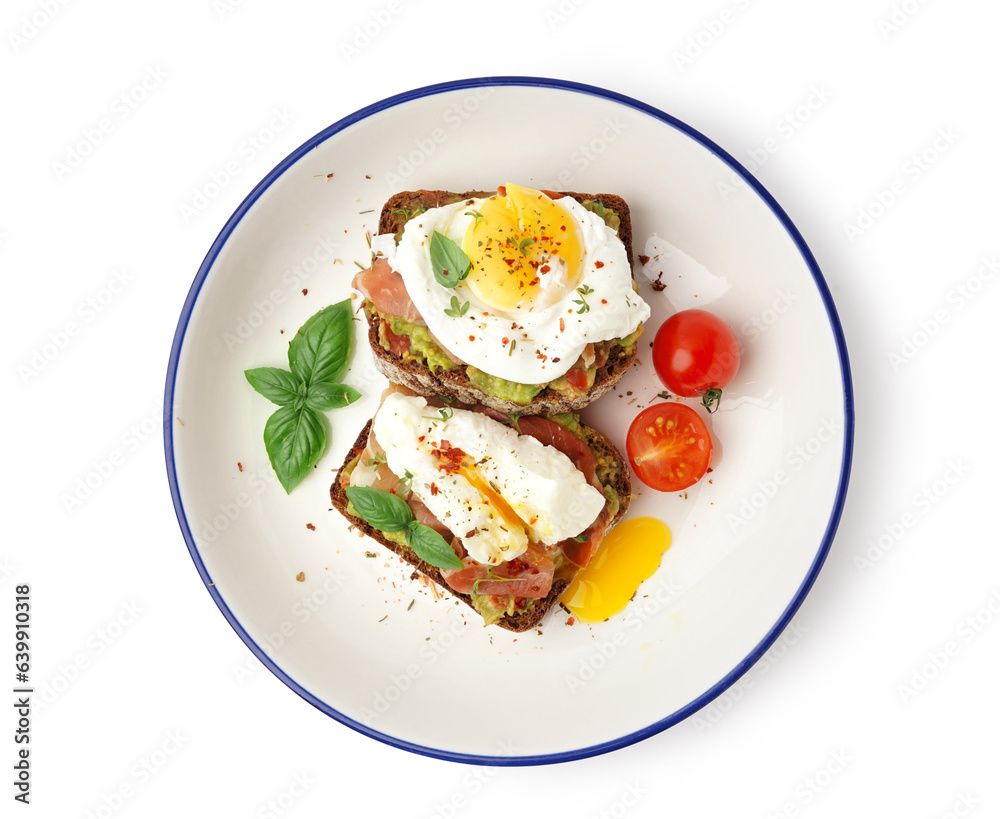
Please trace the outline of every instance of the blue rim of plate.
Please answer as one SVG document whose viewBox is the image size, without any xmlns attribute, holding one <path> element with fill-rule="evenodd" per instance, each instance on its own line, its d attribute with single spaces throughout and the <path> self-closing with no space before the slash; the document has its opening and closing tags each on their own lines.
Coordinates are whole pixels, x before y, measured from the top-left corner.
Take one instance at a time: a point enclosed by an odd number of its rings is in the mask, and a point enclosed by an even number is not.
<svg viewBox="0 0 1000 819">
<path fill-rule="evenodd" d="M 164 441 L 167 475 L 175 512 L 190 554 L 210 595 L 235 631 L 266 668 L 302 698 L 333 719 L 369 737 L 398 748 L 429 757 L 471 764 L 495 766 L 519 766 L 561 763 L 591 757 L 629 746 L 659 733 L 692 715 L 726 691 L 762 657 L 792 619 L 813 585 L 831 547 L 845 503 L 852 462 L 854 431 L 854 399 L 846 342 L 830 291 L 815 259 L 798 230 L 767 190 L 734 158 L 701 133 L 667 113 L 631 97 L 594 86 L 571 81 L 537 77 L 499 76 L 456 80 L 421 87 L 383 99 L 357 111 L 324 129 L 289 154 L 250 192 L 219 233 L 198 270 L 181 311 L 170 352 L 164 396 Z M 216 589 L 194 542 L 181 498 L 174 459 L 173 406 L 178 364 L 191 313 L 219 252 L 251 206 L 290 166 L 333 135 L 381 111 L 428 96 L 485 86 L 520 86 L 548 88 L 597 96 L 642 112 L 684 133 L 720 158 L 762 198 L 790 236 L 809 269 L 827 311 L 841 367 L 844 402 L 844 450 L 836 497 L 821 544 L 804 580 L 779 619 L 760 642 L 730 673 L 700 696 L 672 714 L 640 730 L 606 742 L 566 752 L 512 757 L 493 757 L 450 752 L 401 740 L 346 717 L 299 685 L 271 659 L 247 633 Z"/>
</svg>

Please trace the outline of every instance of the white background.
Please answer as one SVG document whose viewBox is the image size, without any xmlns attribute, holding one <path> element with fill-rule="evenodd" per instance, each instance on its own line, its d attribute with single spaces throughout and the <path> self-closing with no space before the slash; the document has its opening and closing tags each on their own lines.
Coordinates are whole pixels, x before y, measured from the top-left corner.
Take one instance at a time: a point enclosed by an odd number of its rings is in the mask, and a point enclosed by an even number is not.
<svg viewBox="0 0 1000 819">
<path fill-rule="evenodd" d="M 999 809 L 996 680 L 1000 637 L 1000 559 L 992 526 L 998 429 L 991 416 L 998 299 L 998 6 L 984 1 L 796 3 L 791 0 L 697 0 L 678 8 L 626 2 L 358 2 L 339 8 L 315 1 L 203 0 L 157 5 L 15 0 L 0 15 L 3 104 L 0 254 L 4 286 L 4 509 L 9 531 L 0 548 L 1 685 L 13 687 L 13 600 L 17 583 L 32 587 L 32 683 L 53 693 L 33 712 L 31 807 L 13 804 L 14 787 L 0 784 L 3 815 L 76 816 L 467 816 L 489 814 L 596 816 L 996 816 Z M 827 564 L 784 639 L 716 704 L 652 739 L 602 757 L 542 768 L 483 769 L 423 758 L 372 741 L 320 714 L 257 664 L 206 594 L 178 530 L 165 477 L 159 407 L 174 325 L 194 274 L 220 227 L 257 181 L 294 148 L 330 123 L 376 100 L 424 84 L 493 73 L 550 76 L 598 85 L 643 100 L 682 119 L 749 166 L 797 224 L 830 284 L 848 341 L 857 401 L 856 460 L 846 509 Z M 193 215 L 185 208 L 234 157 L 240 170 Z M 8 708 L 0 738 L 4 784 L 15 760 L 14 714 Z M 103 469 L 107 474 L 84 503 L 67 503 L 80 480 Z M 238 147 L 270 124 L 273 139 L 250 157 Z"/>
</svg>

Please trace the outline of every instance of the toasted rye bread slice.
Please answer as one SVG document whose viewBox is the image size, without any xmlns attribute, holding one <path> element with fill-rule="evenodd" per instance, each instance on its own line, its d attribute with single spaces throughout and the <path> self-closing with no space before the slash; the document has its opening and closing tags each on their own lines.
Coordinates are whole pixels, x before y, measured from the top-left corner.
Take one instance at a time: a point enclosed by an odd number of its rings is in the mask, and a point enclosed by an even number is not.
<svg viewBox="0 0 1000 819">
<path fill-rule="evenodd" d="M 614 345 L 605 364 L 598 369 L 593 386 L 587 392 L 572 398 L 547 386 L 526 405 L 486 393 L 471 383 L 463 365 L 449 370 L 428 367 L 422 362 L 408 360 L 384 348 L 379 339 L 379 325 L 382 320 L 369 309 L 366 302 L 365 314 L 369 324 L 369 340 L 377 369 L 392 382 L 404 385 L 420 394 L 446 396 L 467 404 L 479 403 L 509 414 L 552 414 L 582 409 L 608 392 L 615 386 L 634 361 L 637 354 L 637 346 L 630 351 L 620 345 Z M 489 197 L 495 193 L 484 191 L 468 191 L 461 193 L 436 190 L 417 190 L 397 193 L 386 202 L 380 215 L 379 234 L 396 234 L 397 242 L 408 218 L 420 218 L 413 211 L 447 205 L 467 199 Z M 624 199 L 615 194 L 588 194 L 576 192 L 561 192 L 584 204 L 599 200 L 606 209 L 615 213 L 619 221 L 618 234 L 625 247 L 630 267 L 633 261 L 630 210 Z"/>
<path fill-rule="evenodd" d="M 379 531 L 363 520 L 347 513 L 348 500 L 342 481 L 344 473 L 360 456 L 367 444 L 372 424 L 370 419 L 361 432 L 338 472 L 330 490 L 332 504 L 357 528 L 403 559 L 449 594 L 461 600 L 476 612 L 470 595 L 460 593 L 451 589 L 443 578 L 439 569 L 424 562 L 409 548 L 389 540 Z M 631 484 L 628 468 L 620 453 L 604 435 L 581 422 L 580 427 L 584 437 L 600 463 L 607 463 L 608 483 L 619 496 L 619 510 L 609 522 L 604 536 L 620 521 L 627 511 L 631 497 Z M 522 632 L 536 627 L 550 609 L 554 607 L 571 581 L 571 577 L 555 578 L 547 596 L 539 601 L 529 610 L 504 616 L 495 624 L 513 632 Z"/>
</svg>

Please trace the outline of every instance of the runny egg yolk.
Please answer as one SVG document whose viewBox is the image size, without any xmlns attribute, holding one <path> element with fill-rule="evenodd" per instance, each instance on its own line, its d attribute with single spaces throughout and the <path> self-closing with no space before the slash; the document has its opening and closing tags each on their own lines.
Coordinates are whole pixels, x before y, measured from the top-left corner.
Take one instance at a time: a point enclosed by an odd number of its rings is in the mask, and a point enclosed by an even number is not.
<svg viewBox="0 0 1000 819">
<path fill-rule="evenodd" d="M 475 467 L 463 464 L 458 471 L 480 494 L 483 499 L 504 521 L 511 530 L 525 532 L 525 523 L 508 503 L 483 477 Z"/>
<path fill-rule="evenodd" d="M 464 236 L 462 248 L 473 264 L 466 281 L 474 294 L 484 303 L 497 310 L 510 310 L 522 304 L 532 304 L 541 288 L 551 289 L 551 283 L 557 283 L 559 290 L 574 288 L 579 277 L 583 250 L 579 227 L 568 211 L 540 191 L 509 184 L 505 188 L 506 196 L 497 195 L 482 202 Z"/>
<path fill-rule="evenodd" d="M 659 520 L 649 517 L 639 517 L 624 521 L 607 536 L 590 564 L 578 572 L 562 596 L 561 603 L 582 621 L 600 622 L 623 610 L 644 580 L 649 579 L 659 566 L 663 555 L 672 541 L 668 527 Z"/>
</svg>

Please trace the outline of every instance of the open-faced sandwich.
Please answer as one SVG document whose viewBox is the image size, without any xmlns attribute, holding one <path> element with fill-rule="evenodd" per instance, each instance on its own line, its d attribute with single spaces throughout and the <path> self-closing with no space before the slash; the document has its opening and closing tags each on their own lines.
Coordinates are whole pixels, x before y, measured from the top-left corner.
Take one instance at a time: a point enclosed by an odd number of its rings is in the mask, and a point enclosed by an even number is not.
<svg viewBox="0 0 1000 819">
<path fill-rule="evenodd" d="M 521 632 L 535 626 L 558 599 L 578 570 L 590 561 L 606 533 L 627 511 L 631 490 L 628 467 L 611 442 L 571 413 L 511 417 L 482 405 L 463 408 L 455 402 L 415 395 L 406 388 L 391 386 L 372 420 L 364 427 L 330 489 L 333 503 L 353 524 L 479 612 L 486 623 Z"/>
<path fill-rule="evenodd" d="M 480 404 L 512 414 L 551 414 L 582 408 L 611 389 L 635 359 L 637 340 L 650 309 L 637 293 L 632 276 L 631 226 L 628 205 L 616 195 L 542 192 L 508 184 L 495 192 L 410 191 L 394 195 L 382 209 L 378 235 L 372 238 L 373 265 L 356 276 L 354 286 L 362 293 L 376 366 L 388 379 L 425 395 L 442 395 L 466 404 Z"/>
</svg>

